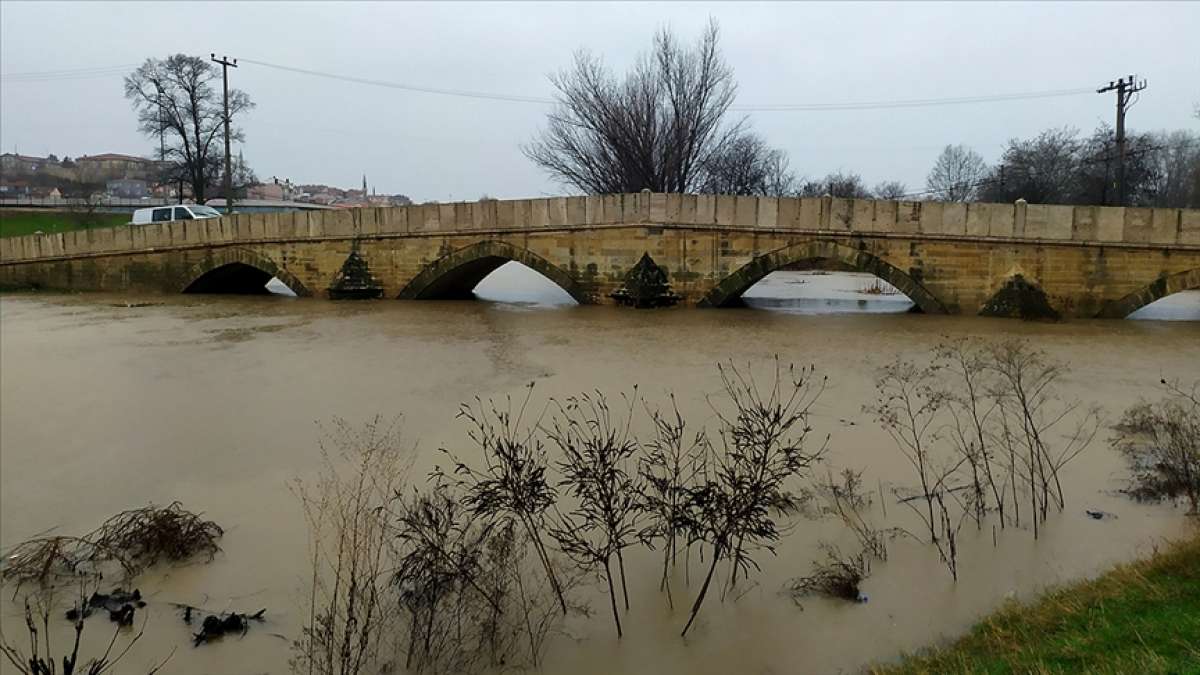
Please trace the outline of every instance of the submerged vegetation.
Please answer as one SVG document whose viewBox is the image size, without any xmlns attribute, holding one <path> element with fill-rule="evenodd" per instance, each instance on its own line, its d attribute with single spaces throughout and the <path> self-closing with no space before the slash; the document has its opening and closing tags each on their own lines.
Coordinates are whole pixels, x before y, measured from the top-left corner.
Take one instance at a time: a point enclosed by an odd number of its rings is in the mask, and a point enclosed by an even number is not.
<svg viewBox="0 0 1200 675">
<path fill-rule="evenodd" d="M 919 537 L 934 547 L 954 579 L 958 580 L 958 536 L 965 523 L 972 520 L 981 531 L 990 514 L 994 542 L 997 529 L 1029 527 L 1037 540 L 1052 508 L 1061 512 L 1067 504 L 1061 478 L 1063 468 L 1088 448 L 1100 425 L 1099 412 L 1082 406 L 1078 401 L 1064 400 L 1058 390 L 1067 368 L 1020 340 L 993 342 L 965 339 L 938 345 L 923 362 L 900 359 L 882 367 L 876 382 L 879 393 L 876 403 L 865 407 L 888 434 L 915 474 L 916 486 L 895 488 L 896 497 L 923 523 Z M 1028 507 L 1023 521 L 1021 505 Z"/>
<path fill-rule="evenodd" d="M 216 541 L 224 534 L 222 528 L 214 522 L 203 520 L 200 515 L 186 510 L 178 501 L 164 507 L 151 506 L 124 511 L 108 519 L 97 529 L 83 536 L 58 535 L 32 538 L 17 545 L 5 554 L 3 565 L 0 569 L 0 580 L 20 586 L 29 583 L 46 588 L 63 581 L 73 581 L 81 578 L 97 580 L 104 575 L 106 567 L 116 566 L 128 580 L 144 569 L 161 561 L 180 562 L 196 556 L 206 555 L 211 559 L 220 549 Z"/>
<path fill-rule="evenodd" d="M 834 520 L 853 547 L 831 539 L 815 542 L 822 555 L 806 574 L 789 579 L 781 591 L 797 602 L 812 593 L 865 603 L 860 584 L 888 557 L 889 541 L 904 535 L 933 546 L 955 580 L 959 579 L 959 531 L 968 524 L 991 529 L 993 542 L 1009 528 L 1040 537 L 1050 513 L 1067 507 L 1061 472 L 1088 447 L 1099 425 L 1099 414 L 1057 393 L 1066 368 L 1021 341 L 960 340 L 939 345 L 919 359 L 897 359 L 879 370 L 877 401 L 867 407 L 914 471 L 912 485 L 892 485 L 892 497 L 912 514 L 915 531 L 885 525 L 872 510 L 876 490 L 865 490 L 861 471 L 814 471 L 828 454 L 829 436 L 813 441 L 812 412 L 828 382 L 811 367 L 800 368 L 777 361 L 765 378 L 731 364 L 718 365 L 720 389 L 708 397 L 711 422 L 691 428 L 672 397 L 662 408 L 644 400 L 635 388 L 616 409 L 598 392 L 535 404 L 532 384 L 521 399 L 477 400 L 459 409 L 472 448 L 442 451 L 450 464 L 413 483 L 407 475 L 410 460 L 392 426 L 384 430 L 377 421 L 359 433 L 339 422 L 335 451 L 315 488 L 299 488 L 314 538 L 311 616 L 292 667 L 299 672 L 353 673 L 369 665 L 435 673 L 539 666 L 549 636 L 568 632 L 568 619 L 592 612 L 577 594 L 587 583 L 605 591 L 617 638 L 627 634 L 631 587 L 625 557 L 639 546 L 660 557 L 659 591 L 674 610 L 678 566 L 691 597 L 680 632 L 688 636 L 707 602 L 737 602 L 753 584 L 763 558 L 806 516 Z M 877 504 L 888 519 L 882 483 Z"/>
<path fill-rule="evenodd" d="M 1184 500 L 1192 513 L 1200 515 L 1200 379 L 1188 388 L 1179 382 L 1164 380 L 1160 383 L 1166 395 L 1158 402 L 1137 404 L 1126 411 L 1116 430 L 1115 446 L 1125 455 L 1133 474 L 1128 492 L 1139 500 Z"/>
</svg>

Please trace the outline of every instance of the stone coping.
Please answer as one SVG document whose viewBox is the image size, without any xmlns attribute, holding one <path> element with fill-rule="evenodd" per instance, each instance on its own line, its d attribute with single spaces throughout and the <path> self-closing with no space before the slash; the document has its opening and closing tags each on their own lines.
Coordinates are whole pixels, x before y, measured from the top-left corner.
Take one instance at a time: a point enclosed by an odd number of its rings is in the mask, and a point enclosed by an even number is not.
<svg viewBox="0 0 1200 675">
<path fill-rule="evenodd" d="M 515 232 L 566 231 L 632 226 L 697 228 L 747 232 L 793 233 L 803 235 L 898 237 L 917 240 L 961 240 L 1043 244 L 1120 245 L 1135 248 L 1200 248 L 1200 210 L 1120 207 L 934 202 L 830 198 L 782 198 L 747 196 L 638 193 L 520 200 L 498 200 L 336 210 L 236 214 L 218 219 L 117 226 L 59 233 L 0 238 L 0 264 L 251 243 L 481 234 L 498 235 Z"/>
</svg>

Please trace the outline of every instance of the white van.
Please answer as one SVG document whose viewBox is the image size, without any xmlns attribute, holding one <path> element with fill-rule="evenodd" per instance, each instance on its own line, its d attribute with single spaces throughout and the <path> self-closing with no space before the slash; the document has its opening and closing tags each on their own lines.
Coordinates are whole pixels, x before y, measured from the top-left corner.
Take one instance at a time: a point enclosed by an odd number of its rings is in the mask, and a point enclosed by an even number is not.
<svg viewBox="0 0 1200 675">
<path fill-rule="evenodd" d="M 188 220 L 218 218 L 223 214 L 208 206 L 195 204 L 178 204 L 178 205 L 139 209 L 134 211 L 131 223 L 135 225 L 182 220 Z"/>
</svg>

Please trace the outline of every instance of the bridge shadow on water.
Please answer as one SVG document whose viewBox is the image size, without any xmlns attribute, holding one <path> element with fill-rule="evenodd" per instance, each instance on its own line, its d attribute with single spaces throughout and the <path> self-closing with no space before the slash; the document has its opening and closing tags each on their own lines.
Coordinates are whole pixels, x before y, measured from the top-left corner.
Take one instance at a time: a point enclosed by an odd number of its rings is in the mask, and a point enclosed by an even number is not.
<svg viewBox="0 0 1200 675">
<path fill-rule="evenodd" d="M 296 297 L 296 293 L 278 278 L 254 266 L 243 263 L 233 263 L 217 267 L 205 273 L 193 281 L 183 292 L 189 294 L 234 295 L 273 295 Z"/>
</svg>

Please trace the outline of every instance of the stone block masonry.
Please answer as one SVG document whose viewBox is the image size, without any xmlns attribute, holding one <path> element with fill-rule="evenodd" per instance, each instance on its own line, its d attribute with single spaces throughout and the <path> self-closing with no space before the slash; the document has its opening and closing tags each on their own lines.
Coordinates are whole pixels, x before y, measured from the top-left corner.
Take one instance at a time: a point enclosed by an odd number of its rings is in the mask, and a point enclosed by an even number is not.
<svg viewBox="0 0 1200 675">
<path fill-rule="evenodd" d="M 681 307 L 719 307 L 735 304 L 743 291 L 774 270 L 820 264 L 870 272 L 898 287 L 925 312 L 977 314 L 1016 277 L 1040 290 L 1056 312 L 1068 317 L 1121 317 L 1169 293 L 1200 287 L 1200 210 L 917 202 L 640 193 L 526 200 L 468 202 L 302 213 L 239 214 L 217 220 L 129 226 L 0 239 L 0 286 L 87 291 L 183 292 L 189 290 L 246 291 L 240 286 L 276 276 L 300 295 L 325 298 L 354 250 L 386 298 L 467 297 L 476 282 L 511 259 L 537 270 L 583 303 L 609 303 L 631 270 L 645 254 L 665 271 Z"/>
</svg>

